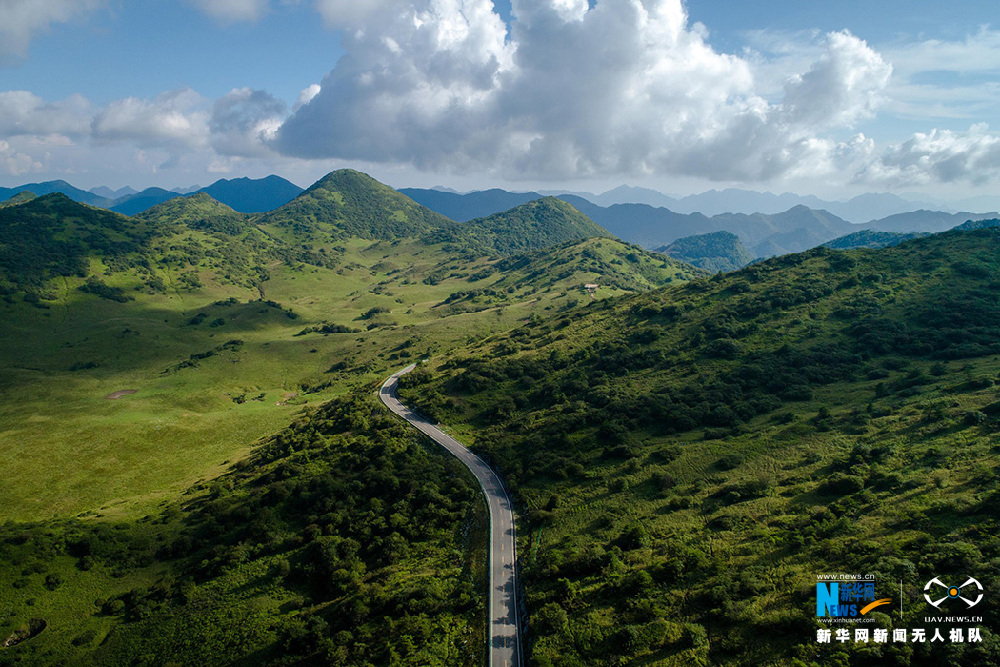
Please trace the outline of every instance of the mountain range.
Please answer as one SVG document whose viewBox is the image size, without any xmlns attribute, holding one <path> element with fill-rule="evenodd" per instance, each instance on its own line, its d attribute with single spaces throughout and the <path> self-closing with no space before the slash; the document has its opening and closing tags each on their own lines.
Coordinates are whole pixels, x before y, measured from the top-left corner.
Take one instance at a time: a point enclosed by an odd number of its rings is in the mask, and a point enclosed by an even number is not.
<svg viewBox="0 0 1000 667">
<path fill-rule="evenodd" d="M 207 187 L 195 189 L 169 190 L 153 187 L 138 191 L 128 187 L 115 190 L 105 187 L 99 187 L 86 191 L 77 188 L 62 180 L 26 184 L 10 188 L 0 188 L 0 202 L 20 192 L 29 191 L 38 196 L 60 192 L 75 201 L 129 215 L 140 213 L 155 205 L 176 197 L 203 192 L 210 194 L 214 198 L 240 212 L 253 213 L 270 211 L 290 201 L 304 190 L 279 176 L 271 175 L 260 179 L 239 178 L 235 179 L 221 179 Z"/>
<path fill-rule="evenodd" d="M 620 238 L 650 249 L 668 245 L 681 238 L 720 231 L 736 234 L 753 257 L 765 257 L 803 251 L 840 237 L 864 230 L 907 233 L 944 231 L 969 220 L 993 218 L 997 213 L 962 213 L 922 210 L 894 214 L 862 224 L 852 223 L 826 210 L 798 204 L 776 213 L 684 213 L 645 203 L 613 203 L 604 207 L 576 194 L 563 194 L 558 197 L 568 202 L 595 222 Z M 415 200 L 455 220 L 461 221 L 492 214 L 498 207 L 514 205 L 539 198 L 542 194 L 535 192 L 512 193 L 501 190 L 493 190 L 461 194 L 430 190 L 407 189 L 402 191 Z M 863 202 L 875 198 L 890 203 L 895 195 L 882 196 L 854 198 Z M 610 193 L 631 197 L 637 189 L 629 189 L 627 194 L 621 188 Z M 829 203 L 813 198 L 816 205 Z"/>
<path fill-rule="evenodd" d="M 952 213 L 957 212 L 942 204 L 914 198 L 905 198 L 889 193 L 866 193 L 845 201 L 830 201 L 816 197 L 786 193 L 779 195 L 740 189 L 713 190 L 678 198 L 669 196 L 652 189 L 622 185 L 601 194 L 555 190 L 546 190 L 535 192 L 511 192 L 495 189 L 462 194 L 438 189 L 427 190 L 410 188 L 401 190 L 415 200 L 458 221 L 490 214 L 543 195 L 578 197 L 605 208 L 620 204 L 643 204 L 657 208 L 661 207 L 677 213 L 701 213 L 708 216 L 730 213 L 755 214 L 776 214 L 797 206 L 825 210 L 849 222 L 864 223 L 900 213 L 905 213 L 922 209 L 941 210 Z M 983 212 L 992 208 L 986 205 L 990 200 L 972 202 L 981 205 Z"/>
</svg>

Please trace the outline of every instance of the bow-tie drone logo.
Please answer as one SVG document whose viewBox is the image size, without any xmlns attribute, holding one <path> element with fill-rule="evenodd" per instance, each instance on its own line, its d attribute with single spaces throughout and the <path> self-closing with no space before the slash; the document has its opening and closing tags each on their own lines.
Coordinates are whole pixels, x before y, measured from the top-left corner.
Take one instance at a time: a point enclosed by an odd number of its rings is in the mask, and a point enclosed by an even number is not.
<svg viewBox="0 0 1000 667">
<path fill-rule="evenodd" d="M 970 609 L 981 601 L 983 597 L 983 587 L 981 583 L 974 578 L 970 578 L 960 586 L 948 586 L 936 577 L 927 583 L 924 589 L 924 596 L 927 602 L 936 608 L 940 608 L 940 605 L 947 600 L 952 599 L 959 599 L 966 603 Z M 946 595 L 939 599 L 933 601 L 928 592 L 934 584 L 946 589 Z M 963 596 L 963 590 L 973 594 L 978 593 L 978 595 L 973 601 L 967 597 Z"/>
</svg>

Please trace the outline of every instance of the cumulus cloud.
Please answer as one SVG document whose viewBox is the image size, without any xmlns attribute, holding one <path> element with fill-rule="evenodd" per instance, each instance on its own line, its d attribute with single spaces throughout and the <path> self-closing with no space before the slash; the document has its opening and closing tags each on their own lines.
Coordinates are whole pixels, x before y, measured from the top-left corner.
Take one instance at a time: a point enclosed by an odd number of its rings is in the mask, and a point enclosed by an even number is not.
<svg viewBox="0 0 1000 667">
<path fill-rule="evenodd" d="M 874 116 L 875 110 L 883 100 L 883 92 L 889 83 L 892 69 L 879 54 L 871 49 L 861 40 L 847 32 L 838 32 L 828 35 L 828 49 L 807 73 L 794 77 L 788 82 L 783 106 L 791 121 L 816 128 L 850 126 L 862 119 Z"/>
<path fill-rule="evenodd" d="M 11 57 L 26 57 L 30 42 L 34 35 L 49 28 L 52 24 L 66 22 L 79 14 L 92 10 L 105 4 L 104 0 L 0 0 L 0 64 Z"/>
<path fill-rule="evenodd" d="M 307 104 L 320 92 L 321 88 L 320 84 L 312 84 L 301 91 L 298 96 L 295 106 L 293 107 L 293 111 L 296 111 L 303 106 Z"/>
<path fill-rule="evenodd" d="M 211 142 L 214 149 L 222 155 L 237 156 L 262 156 L 272 153 L 266 143 L 273 139 L 276 131 L 286 117 L 288 112 L 286 104 L 264 91 L 243 88 L 235 89 L 215 102 L 210 122 Z"/>
<path fill-rule="evenodd" d="M 260 19 L 267 11 L 269 4 L 268 0 L 188 0 L 202 11 L 223 23 L 246 22 L 254 22 Z"/>
<path fill-rule="evenodd" d="M 320 0 L 318 7 L 329 24 L 347 28 L 341 43 L 347 52 L 308 102 L 298 107 L 278 131 L 274 145 L 284 154 L 309 158 L 332 157 L 414 165 L 427 170 L 462 171 L 474 168 L 509 177 L 559 178 L 616 174 L 674 173 L 719 179 L 765 180 L 809 165 L 814 169 L 837 162 L 853 146 L 817 136 L 823 130 L 848 127 L 872 114 L 890 77 L 891 67 L 863 41 L 846 32 L 823 37 L 820 58 L 785 86 L 783 101 L 767 101 L 758 89 L 751 60 L 715 51 L 706 41 L 706 28 L 690 24 L 681 0 L 607 0 L 591 5 L 585 0 L 512 1 L 514 20 L 509 28 L 494 11 L 491 0 L 431 0 L 346 3 L 342 0 Z"/>
<path fill-rule="evenodd" d="M 153 147 L 200 148 L 208 144 L 209 130 L 209 112 L 205 109 L 206 101 L 193 90 L 188 88 L 163 93 L 151 100 L 131 97 L 113 101 L 95 116 L 91 125 L 92 137 L 99 142 L 127 141 L 144 148 Z"/>
<path fill-rule="evenodd" d="M 936 130 L 926 133 L 918 133 L 905 142 L 889 148 L 878 158 L 858 173 L 855 181 L 892 187 L 922 185 L 930 183 L 949 183 L 962 182 L 982 185 L 1000 177 L 1000 136 L 990 132 L 985 124 L 973 125 L 967 132 Z"/>
<path fill-rule="evenodd" d="M 11 147 L 8 141 L 0 140 L 0 173 L 15 176 L 21 175 L 27 173 L 41 171 L 43 168 L 43 164 L 27 154 L 19 152 Z"/>
<path fill-rule="evenodd" d="M 28 91 L 0 91 L 0 135 L 7 137 L 26 135 L 46 135 L 53 134 L 76 135 L 86 134 L 89 130 L 91 111 L 89 100 L 79 95 L 74 95 L 63 101 L 48 103 L 38 96 Z"/>
</svg>

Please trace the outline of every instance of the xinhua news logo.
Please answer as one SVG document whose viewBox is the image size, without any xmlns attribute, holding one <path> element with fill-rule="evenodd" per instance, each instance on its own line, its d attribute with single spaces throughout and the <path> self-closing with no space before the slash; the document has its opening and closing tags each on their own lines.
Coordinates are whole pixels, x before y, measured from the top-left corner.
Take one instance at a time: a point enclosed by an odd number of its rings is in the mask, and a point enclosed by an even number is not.
<svg viewBox="0 0 1000 667">
<path fill-rule="evenodd" d="M 926 583 L 924 590 L 924 597 L 929 604 L 939 609 L 944 602 L 957 599 L 966 603 L 970 608 L 978 604 L 983 598 L 983 586 L 977 579 L 970 577 L 960 586 L 949 586 L 936 577 Z M 934 600 L 932 594 L 936 597 L 943 592 L 938 589 L 931 587 L 936 586 L 945 589 L 944 596 Z"/>
<path fill-rule="evenodd" d="M 839 582 L 817 582 L 816 613 L 817 617 L 830 617 L 845 618 L 863 616 L 877 607 L 891 603 L 891 598 L 875 599 L 875 582 L 859 581 L 843 581 Z"/>
</svg>

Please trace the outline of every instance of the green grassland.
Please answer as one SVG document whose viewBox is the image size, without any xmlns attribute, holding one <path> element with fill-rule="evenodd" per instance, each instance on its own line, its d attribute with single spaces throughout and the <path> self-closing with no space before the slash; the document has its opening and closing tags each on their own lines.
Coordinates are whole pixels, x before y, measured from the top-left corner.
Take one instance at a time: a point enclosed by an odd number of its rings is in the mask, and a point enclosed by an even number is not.
<svg viewBox="0 0 1000 667">
<path fill-rule="evenodd" d="M 941 234 L 884 250 L 836 252 L 822 248 L 664 290 L 593 303 L 571 314 L 531 322 L 449 356 L 440 355 L 405 380 L 401 393 L 410 404 L 451 426 L 501 468 L 523 507 L 521 537 L 533 664 L 934 665 L 997 665 L 999 617 L 993 607 L 982 609 L 984 642 L 975 644 L 816 644 L 815 576 L 830 572 L 872 573 L 893 606 L 873 612 L 877 627 L 924 627 L 923 584 L 936 576 L 948 581 L 975 576 L 986 586 L 986 598 L 1000 594 L 996 579 L 1000 550 L 997 528 L 1000 358 L 1000 265 L 996 230 Z M 897 587 L 904 581 L 903 617 Z"/>
</svg>

